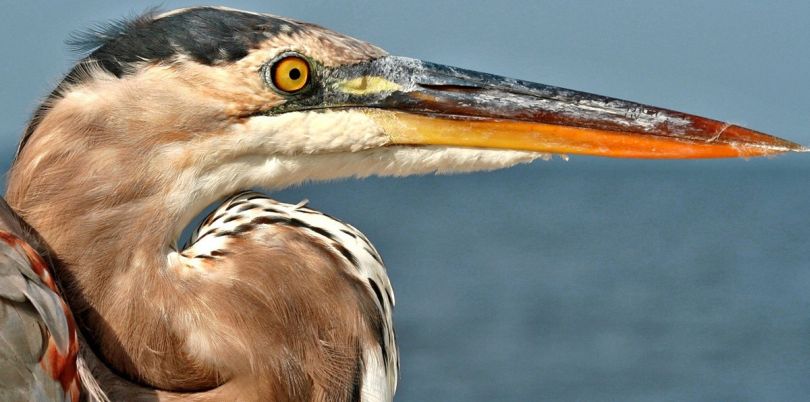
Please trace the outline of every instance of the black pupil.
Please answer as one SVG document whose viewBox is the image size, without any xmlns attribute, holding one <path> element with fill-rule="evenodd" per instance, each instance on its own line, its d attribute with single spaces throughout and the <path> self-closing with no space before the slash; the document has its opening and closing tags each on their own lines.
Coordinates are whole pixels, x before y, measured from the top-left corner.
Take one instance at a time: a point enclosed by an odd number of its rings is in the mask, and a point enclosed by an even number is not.
<svg viewBox="0 0 810 402">
<path fill-rule="evenodd" d="M 293 80 L 298 80 L 301 76 L 301 71 L 297 68 L 292 68 L 289 73 L 289 77 Z"/>
</svg>

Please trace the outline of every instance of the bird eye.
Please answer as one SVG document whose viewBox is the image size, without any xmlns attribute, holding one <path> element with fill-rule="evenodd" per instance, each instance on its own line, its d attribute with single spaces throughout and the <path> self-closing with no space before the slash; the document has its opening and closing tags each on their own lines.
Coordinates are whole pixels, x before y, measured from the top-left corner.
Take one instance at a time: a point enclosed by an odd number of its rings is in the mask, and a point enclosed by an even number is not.
<svg viewBox="0 0 810 402">
<path fill-rule="evenodd" d="M 297 55 L 284 56 L 273 62 L 269 69 L 270 76 L 268 81 L 279 91 L 287 93 L 293 93 L 298 92 L 305 88 L 309 82 L 310 72 L 310 65 L 305 59 Z"/>
</svg>

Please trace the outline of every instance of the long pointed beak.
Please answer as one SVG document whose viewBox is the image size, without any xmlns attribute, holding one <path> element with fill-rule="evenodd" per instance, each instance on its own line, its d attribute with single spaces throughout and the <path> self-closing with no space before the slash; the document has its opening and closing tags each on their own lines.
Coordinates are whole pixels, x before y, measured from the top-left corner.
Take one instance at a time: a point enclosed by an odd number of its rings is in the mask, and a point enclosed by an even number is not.
<svg viewBox="0 0 810 402">
<path fill-rule="evenodd" d="M 393 144 L 458 146 L 631 158 L 703 158 L 756 157 L 809 149 L 795 143 L 735 125 L 684 113 L 602 96 L 486 74 L 405 58 L 389 56 L 368 62 L 330 70 L 325 73 L 323 91 L 319 100 L 320 106 L 343 108 L 361 108 L 385 130 Z"/>
</svg>

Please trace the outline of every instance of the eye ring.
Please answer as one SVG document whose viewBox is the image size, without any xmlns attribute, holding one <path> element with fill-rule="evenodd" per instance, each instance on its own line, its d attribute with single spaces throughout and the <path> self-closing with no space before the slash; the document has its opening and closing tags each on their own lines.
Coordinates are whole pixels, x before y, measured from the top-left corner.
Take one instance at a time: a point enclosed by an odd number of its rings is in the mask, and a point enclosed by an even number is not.
<svg viewBox="0 0 810 402">
<path fill-rule="evenodd" d="M 265 66 L 263 69 L 264 78 L 265 82 L 278 92 L 289 95 L 301 92 L 308 88 L 311 80 L 312 73 L 312 69 L 310 64 L 306 58 L 299 54 L 294 52 L 288 52 L 278 56 Z"/>
</svg>

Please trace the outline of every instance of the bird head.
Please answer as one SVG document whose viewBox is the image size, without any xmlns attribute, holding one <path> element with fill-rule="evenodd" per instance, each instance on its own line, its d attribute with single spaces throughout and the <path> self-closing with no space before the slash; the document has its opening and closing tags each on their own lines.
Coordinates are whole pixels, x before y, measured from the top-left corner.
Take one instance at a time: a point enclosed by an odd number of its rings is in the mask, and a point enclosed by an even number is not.
<svg viewBox="0 0 810 402">
<path fill-rule="evenodd" d="M 93 193 L 95 199 L 114 204 L 116 196 L 143 197 L 149 189 L 164 196 L 169 188 L 183 198 L 171 201 L 176 210 L 187 209 L 189 199 L 197 200 L 192 213 L 223 195 L 249 187 L 278 188 L 305 181 L 369 175 L 401 175 L 495 169 L 555 154 L 578 154 L 610 157 L 675 158 L 753 157 L 805 149 L 797 144 L 735 125 L 627 101 L 394 56 L 370 44 L 309 24 L 273 16 L 204 6 L 147 16 L 98 30 L 79 42 L 89 51 L 36 113 L 20 146 L 14 170 L 21 175 L 49 180 L 51 184 L 27 181 L 40 191 Z"/>
</svg>

